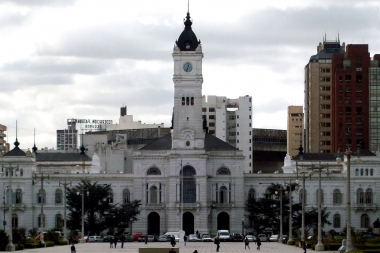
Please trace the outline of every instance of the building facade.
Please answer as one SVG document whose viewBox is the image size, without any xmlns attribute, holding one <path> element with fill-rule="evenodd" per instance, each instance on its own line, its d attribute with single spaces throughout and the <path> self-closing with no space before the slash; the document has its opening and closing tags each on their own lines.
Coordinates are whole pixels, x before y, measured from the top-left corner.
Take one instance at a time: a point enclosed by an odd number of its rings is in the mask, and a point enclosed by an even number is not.
<svg viewBox="0 0 380 253">
<path fill-rule="evenodd" d="M 74 119 L 67 119 L 67 129 L 61 130 L 57 130 L 57 150 L 62 150 L 77 149 L 78 147 L 78 131 L 76 128 L 76 120 Z"/>
<path fill-rule="evenodd" d="M 242 96 L 236 99 L 232 99 L 222 96 L 206 96 L 202 96 L 202 111 L 203 119 L 206 121 L 209 133 L 237 148 L 243 151 L 243 155 L 245 156 L 245 166 L 244 171 L 248 172 L 252 170 L 252 110 L 251 112 L 252 104 L 252 97 L 247 95 L 248 96 Z"/>
<path fill-rule="evenodd" d="M 9 151 L 9 145 L 6 141 L 6 134 L 5 132 L 7 131 L 7 127 L 3 125 L 0 124 L 0 153 L 3 153 Z"/>
<path fill-rule="evenodd" d="M 302 145 L 303 129 L 303 107 L 301 106 L 290 106 L 288 107 L 287 128 L 287 154 L 288 154 L 292 157 L 298 155 L 300 145 Z"/>
</svg>

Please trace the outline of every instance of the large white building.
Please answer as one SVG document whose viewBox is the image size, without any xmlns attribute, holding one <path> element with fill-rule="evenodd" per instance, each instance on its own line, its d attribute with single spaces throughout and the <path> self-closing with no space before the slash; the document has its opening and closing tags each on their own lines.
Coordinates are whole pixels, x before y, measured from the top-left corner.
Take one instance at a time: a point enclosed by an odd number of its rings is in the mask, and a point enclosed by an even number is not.
<svg viewBox="0 0 380 253">
<path fill-rule="evenodd" d="M 331 229 L 341 231 L 345 228 L 347 198 L 346 191 L 346 179 L 347 163 L 339 166 L 336 162 L 336 154 L 305 154 L 291 160 L 289 156 L 285 157 L 284 174 L 245 173 L 244 152 L 208 133 L 203 126 L 202 113 L 202 88 L 203 84 L 202 67 L 203 52 L 202 47 L 191 27 L 192 23 L 188 14 L 185 21 L 185 28 L 174 46 L 173 52 L 174 76 L 174 114 L 173 128 L 171 132 L 132 153 L 131 157 L 120 156 L 106 157 L 114 164 L 109 171 L 95 154 L 93 159 L 84 154 L 69 152 L 25 152 L 19 148 L 18 140 L 12 150 L 0 157 L 3 172 L 0 181 L 3 187 L 0 197 L 4 197 L 4 202 L 0 206 L 4 211 L 6 221 L 11 220 L 5 227 L 9 233 L 11 223 L 13 227 L 24 227 L 28 230 L 39 226 L 39 218 L 42 212 L 45 219 L 45 229 L 61 227 L 64 213 L 62 182 L 71 182 L 74 187 L 83 177 L 102 184 L 111 184 L 112 188 L 110 195 L 113 203 L 121 203 L 135 199 L 142 201 L 141 212 L 133 226 L 132 232 L 142 232 L 150 234 L 183 230 L 187 233 L 200 232 L 214 235 L 218 229 L 227 229 L 233 232 L 242 230 L 242 219 L 248 230 L 251 225 L 244 215 L 244 204 L 248 196 L 261 197 L 270 183 L 284 183 L 296 179 L 300 168 L 310 170 L 314 166 L 329 165 L 334 173 L 322 176 L 323 198 L 322 205 L 328 208 L 332 225 L 324 225 L 323 230 L 327 231 Z M 367 230 L 380 215 L 378 205 L 380 198 L 377 193 L 380 188 L 380 158 L 362 148 L 360 152 L 361 163 L 351 163 L 351 192 L 352 226 L 358 229 Z M 316 172 L 301 188 L 305 187 L 307 209 L 317 206 L 318 176 Z M 122 146 L 105 143 L 104 147 L 111 146 L 113 151 L 123 151 Z M 294 203 L 300 202 L 299 197 L 302 190 L 292 193 Z M 126 159 L 131 162 L 131 170 L 123 170 Z M 7 197 L 11 188 L 11 200 Z M 12 215 L 9 213 L 10 200 Z M 41 177 L 45 178 L 43 185 Z"/>
<path fill-rule="evenodd" d="M 208 95 L 206 100 L 206 96 L 202 96 L 202 114 L 207 123 L 208 131 L 211 134 L 237 148 L 243 151 L 243 155 L 245 156 L 244 165 L 245 163 L 244 170 L 247 174 L 252 171 L 252 110 L 251 112 L 252 104 L 252 96 L 241 96 L 236 99 L 231 99 L 224 96 L 212 96 Z"/>
</svg>

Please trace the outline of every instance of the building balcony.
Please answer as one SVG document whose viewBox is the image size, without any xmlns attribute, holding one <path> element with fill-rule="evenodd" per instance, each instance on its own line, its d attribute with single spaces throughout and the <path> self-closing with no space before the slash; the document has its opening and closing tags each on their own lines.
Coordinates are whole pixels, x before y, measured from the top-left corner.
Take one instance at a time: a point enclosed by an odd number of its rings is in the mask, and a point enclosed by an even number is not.
<svg viewBox="0 0 380 253">
<path fill-rule="evenodd" d="M 357 211 L 376 211 L 377 209 L 377 205 L 374 203 L 358 203 L 354 205 L 354 210 Z"/>
<path fill-rule="evenodd" d="M 183 206 L 185 208 L 191 208 L 198 207 L 201 205 L 198 203 L 183 203 L 177 202 L 176 207 L 177 207 L 179 208 Z"/>
<path fill-rule="evenodd" d="M 162 207 L 165 206 L 161 203 L 146 203 L 145 206 L 148 207 Z"/>
</svg>

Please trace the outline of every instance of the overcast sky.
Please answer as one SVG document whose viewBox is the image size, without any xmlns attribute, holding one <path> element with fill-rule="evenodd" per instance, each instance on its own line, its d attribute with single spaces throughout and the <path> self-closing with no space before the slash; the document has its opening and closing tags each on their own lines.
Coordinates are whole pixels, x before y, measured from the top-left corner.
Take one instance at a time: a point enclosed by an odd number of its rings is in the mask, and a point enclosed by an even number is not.
<svg viewBox="0 0 380 253">
<path fill-rule="evenodd" d="M 164 123 L 166 127 L 170 127 L 173 99 L 173 69 L 172 52 L 174 43 L 184 28 L 183 21 L 187 11 L 187 0 L 0 0 L 0 124 L 8 126 L 7 137 L 12 149 L 16 133 L 16 119 L 18 123 L 18 139 L 23 149 L 31 148 L 33 144 L 33 132 L 36 128 L 36 144 L 38 148 L 56 148 L 56 129 L 67 129 L 66 120 L 70 118 L 105 119 L 118 122 L 120 106 L 127 105 L 127 113 L 143 123 Z M 225 96 L 232 98 L 248 95 L 252 96 L 252 120 L 254 128 L 286 129 L 286 115 L 288 105 L 303 105 L 304 67 L 326 33 L 328 40 L 335 40 L 339 33 L 340 41 L 349 44 L 369 44 L 370 55 L 380 53 L 380 1 L 362 0 L 268 0 L 264 1 L 248 0 L 190 0 L 190 13 L 193 20 L 193 31 L 201 41 L 204 54 L 203 65 L 203 95 Z"/>
</svg>

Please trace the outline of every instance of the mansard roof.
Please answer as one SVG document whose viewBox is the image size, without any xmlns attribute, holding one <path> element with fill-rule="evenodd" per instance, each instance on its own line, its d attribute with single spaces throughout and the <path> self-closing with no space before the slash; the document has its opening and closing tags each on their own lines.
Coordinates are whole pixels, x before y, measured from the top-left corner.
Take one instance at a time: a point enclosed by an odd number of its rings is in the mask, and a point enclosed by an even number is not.
<svg viewBox="0 0 380 253">
<path fill-rule="evenodd" d="M 26 153 L 23 151 L 18 147 L 20 143 L 19 144 L 18 140 L 16 136 L 16 141 L 14 143 L 15 147 L 11 150 L 3 155 L 4 156 L 26 156 Z"/>
<path fill-rule="evenodd" d="M 78 161 L 78 162 L 85 161 L 92 161 L 92 159 L 88 156 L 86 154 L 82 155 L 81 153 L 66 153 L 54 152 L 38 153 L 39 152 L 35 153 L 37 162 L 50 162 L 54 161 L 56 162 L 60 161 L 64 162 L 68 162 L 73 161 L 71 162 Z"/>
<path fill-rule="evenodd" d="M 205 150 L 208 151 L 236 150 L 236 148 L 229 144 L 212 135 L 206 132 L 205 137 Z M 169 133 L 161 138 L 139 149 L 142 150 L 170 150 L 172 147 L 172 143 L 171 134 Z"/>
</svg>

